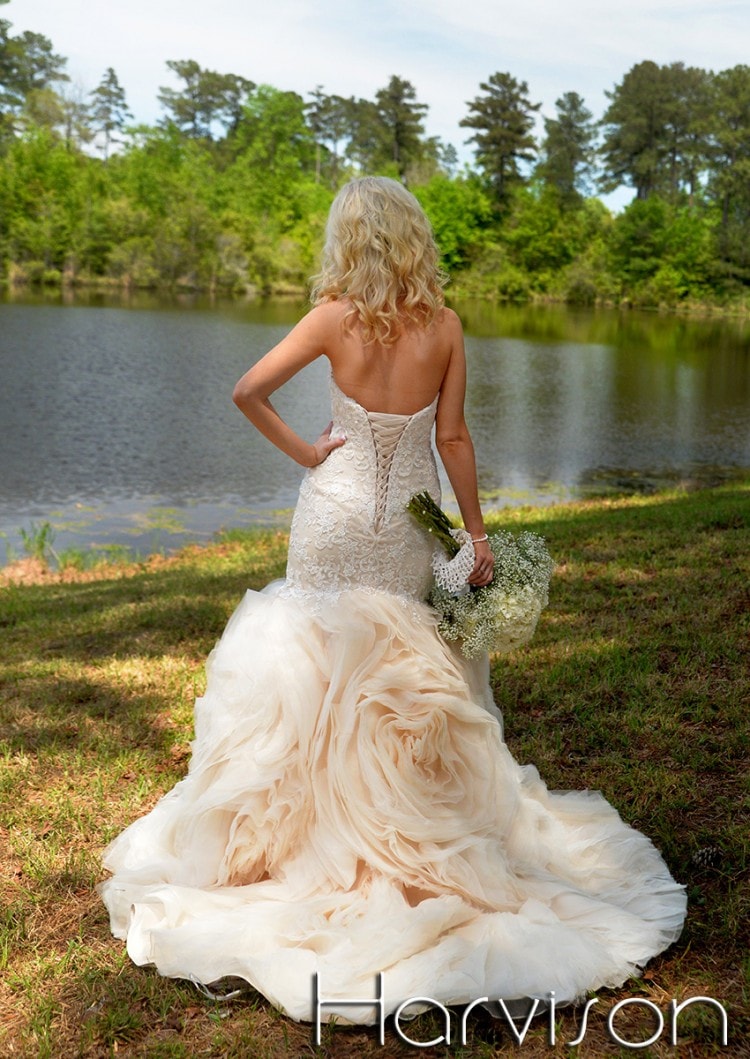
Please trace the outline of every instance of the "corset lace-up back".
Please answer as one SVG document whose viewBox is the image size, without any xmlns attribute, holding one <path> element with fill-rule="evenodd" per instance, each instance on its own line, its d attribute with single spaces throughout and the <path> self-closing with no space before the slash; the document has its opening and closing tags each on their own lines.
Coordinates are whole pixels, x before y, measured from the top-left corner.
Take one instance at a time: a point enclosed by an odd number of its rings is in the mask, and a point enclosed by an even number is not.
<svg viewBox="0 0 750 1059">
<path fill-rule="evenodd" d="M 416 600 L 424 599 L 430 587 L 433 542 L 405 509 L 412 494 L 427 489 L 439 503 L 440 486 L 430 439 L 438 401 L 410 415 L 369 411 L 341 391 L 331 377 L 331 394 L 334 428 L 345 432 L 346 444 L 332 451 L 325 461 L 305 474 L 292 526 L 287 569 L 287 591 L 329 591 L 365 587 Z"/>
<path fill-rule="evenodd" d="M 375 514 L 374 529 L 380 529 L 384 523 L 391 465 L 400 440 L 411 416 L 378 412 L 367 412 L 371 428 L 376 457 Z"/>
</svg>

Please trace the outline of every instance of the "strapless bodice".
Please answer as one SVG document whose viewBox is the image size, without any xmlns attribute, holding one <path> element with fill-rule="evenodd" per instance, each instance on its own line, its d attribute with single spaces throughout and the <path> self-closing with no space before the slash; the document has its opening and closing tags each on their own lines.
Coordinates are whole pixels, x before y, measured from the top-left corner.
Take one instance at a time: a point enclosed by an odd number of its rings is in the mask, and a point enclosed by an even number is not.
<svg viewBox="0 0 750 1059">
<path fill-rule="evenodd" d="M 406 430 L 412 435 L 405 445 L 405 449 L 413 453 L 417 449 L 429 445 L 438 399 L 437 395 L 429 405 L 411 414 L 367 410 L 353 398 L 347 395 L 340 389 L 331 375 L 330 381 L 332 410 L 335 417 L 333 429 L 337 429 L 337 420 L 344 432 L 356 445 L 360 438 L 366 446 L 373 445 L 376 467 L 374 525 L 376 529 L 381 527 L 385 521 L 393 461 Z M 364 424 L 365 418 L 369 427 L 369 436 Z"/>
<path fill-rule="evenodd" d="M 438 398 L 412 415 L 368 410 L 343 392 L 330 377 L 332 432 L 346 435 L 345 445 L 333 450 L 324 462 L 306 473 L 292 526 L 287 573 L 289 587 L 317 591 L 367 587 L 423 600 L 430 586 L 433 543 L 405 510 L 411 495 L 426 488 L 439 501 L 439 482 L 431 440 Z"/>
</svg>

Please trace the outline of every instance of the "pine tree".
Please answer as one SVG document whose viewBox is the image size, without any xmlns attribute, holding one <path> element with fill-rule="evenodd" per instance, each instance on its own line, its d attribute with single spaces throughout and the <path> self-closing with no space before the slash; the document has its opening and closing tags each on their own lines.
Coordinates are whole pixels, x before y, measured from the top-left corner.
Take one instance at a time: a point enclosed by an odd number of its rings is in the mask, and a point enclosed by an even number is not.
<svg viewBox="0 0 750 1059">
<path fill-rule="evenodd" d="M 535 113 L 540 109 L 541 103 L 532 104 L 528 97 L 527 82 L 519 82 L 508 73 L 496 72 L 485 82 L 479 84 L 484 94 L 469 102 L 470 114 L 460 122 L 461 126 L 476 130 L 467 142 L 473 142 L 476 146 L 475 154 L 478 162 L 491 182 L 498 202 L 502 207 L 506 204 L 513 185 L 522 182 L 519 162 L 534 160 L 536 147 L 532 132 L 535 122 Z"/>
<path fill-rule="evenodd" d="M 719 250 L 729 274 L 747 284 L 750 280 L 750 66 L 740 65 L 716 74 L 714 85 L 713 134 L 713 149 L 709 187 L 711 193 L 721 210 L 721 226 L 719 236 Z"/>
<path fill-rule="evenodd" d="M 215 71 L 204 69 L 194 60 L 169 60 L 166 65 L 185 83 L 181 90 L 161 86 L 158 96 L 159 101 L 170 114 L 167 121 L 172 123 L 181 131 L 194 138 L 212 140 L 214 123 L 222 124 L 229 133 L 235 132 L 242 118 L 244 105 L 248 95 L 256 86 L 253 82 L 234 74 L 220 74 Z"/>
<path fill-rule="evenodd" d="M 394 75 L 386 87 L 376 91 L 375 103 L 380 124 L 384 156 L 384 160 L 395 164 L 401 181 L 405 181 L 409 165 L 419 159 L 424 147 L 424 131 L 423 119 L 428 109 L 427 105 L 418 103 L 414 86 L 408 81 Z"/>
<path fill-rule="evenodd" d="M 320 183 L 324 151 L 328 162 L 331 185 L 335 187 L 337 181 L 339 156 L 338 155 L 339 145 L 347 136 L 350 130 L 347 101 L 338 95 L 329 95 L 323 92 L 322 86 L 318 85 L 315 90 L 309 93 L 313 100 L 305 105 L 306 120 L 316 143 L 316 182 Z"/>
<path fill-rule="evenodd" d="M 104 139 L 103 149 L 105 163 L 108 159 L 111 144 L 119 142 L 115 137 L 115 133 L 124 131 L 127 119 L 133 116 L 127 106 L 124 89 L 120 84 L 114 69 L 109 66 L 97 88 L 90 93 L 93 98 L 91 106 L 91 116 L 93 128 L 102 134 Z"/>
<path fill-rule="evenodd" d="M 557 115 L 555 119 L 544 118 L 545 132 L 538 172 L 545 182 L 556 189 L 563 205 L 577 205 L 589 190 L 595 155 L 596 126 L 591 112 L 587 109 L 581 96 L 574 92 L 567 92 L 556 101 Z"/>
<path fill-rule="evenodd" d="M 701 174 L 706 168 L 709 154 L 710 94 L 710 77 L 705 71 L 678 63 L 660 67 L 649 60 L 635 65 L 612 92 L 606 92 L 611 104 L 604 116 L 605 137 L 602 148 L 603 170 L 602 190 L 609 192 L 624 184 L 634 187 L 639 200 L 657 193 L 675 203 L 686 189 L 692 196 L 696 192 Z"/>
<path fill-rule="evenodd" d="M 43 35 L 27 31 L 15 37 L 10 34 L 11 23 L 4 19 L 0 19 L 0 135 L 13 132 L 13 118 L 20 112 L 29 96 L 33 93 L 48 89 L 56 82 L 69 80 L 65 71 L 66 59 L 54 53 L 51 41 Z M 9 0 L 0 0 L 0 4 L 5 4 Z"/>
</svg>

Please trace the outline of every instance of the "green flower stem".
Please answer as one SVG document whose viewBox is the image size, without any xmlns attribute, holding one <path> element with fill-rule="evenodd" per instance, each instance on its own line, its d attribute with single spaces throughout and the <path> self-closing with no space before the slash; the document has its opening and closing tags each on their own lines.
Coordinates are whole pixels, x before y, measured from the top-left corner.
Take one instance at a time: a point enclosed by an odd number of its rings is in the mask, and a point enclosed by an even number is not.
<svg viewBox="0 0 750 1059">
<path fill-rule="evenodd" d="M 460 551 L 460 545 L 451 534 L 452 524 L 427 491 L 413 495 L 407 505 L 407 509 L 421 526 L 438 540 L 445 549 L 451 559 Z"/>
</svg>

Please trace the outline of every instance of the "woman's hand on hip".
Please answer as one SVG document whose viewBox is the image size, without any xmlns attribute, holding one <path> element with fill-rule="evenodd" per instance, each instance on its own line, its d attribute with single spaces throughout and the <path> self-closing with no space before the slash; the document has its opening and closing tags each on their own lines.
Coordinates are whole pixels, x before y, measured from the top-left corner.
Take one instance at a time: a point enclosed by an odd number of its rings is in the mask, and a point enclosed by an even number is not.
<svg viewBox="0 0 750 1059">
<path fill-rule="evenodd" d="M 310 466 L 314 467 L 325 461 L 332 450 L 341 446 L 345 443 L 346 439 L 345 434 L 337 432 L 332 436 L 333 421 L 331 421 L 323 432 L 313 444 L 314 456 Z"/>
</svg>

